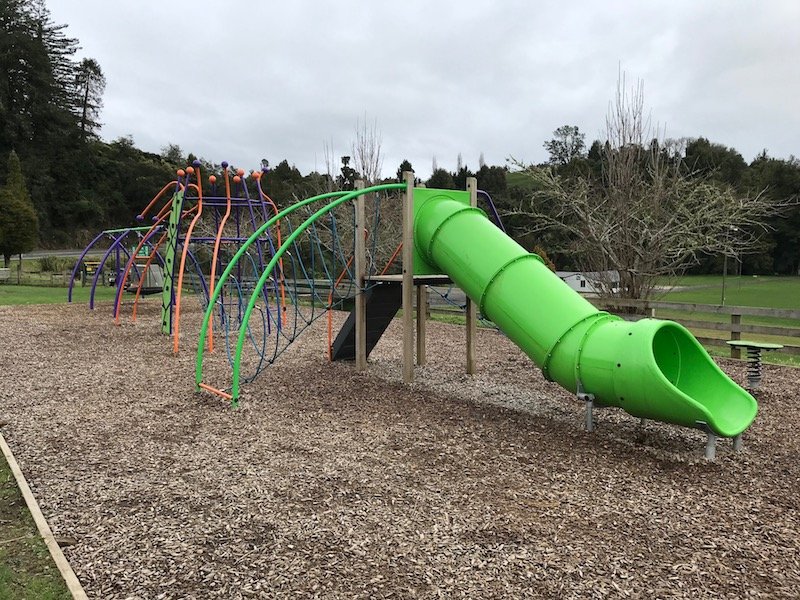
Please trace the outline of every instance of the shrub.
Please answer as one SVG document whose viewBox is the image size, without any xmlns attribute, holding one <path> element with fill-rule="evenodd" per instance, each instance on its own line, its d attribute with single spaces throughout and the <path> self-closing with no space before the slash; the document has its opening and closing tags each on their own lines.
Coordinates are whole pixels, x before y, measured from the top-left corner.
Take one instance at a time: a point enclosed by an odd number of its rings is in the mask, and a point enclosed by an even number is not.
<svg viewBox="0 0 800 600">
<path fill-rule="evenodd" d="M 59 273 L 69 268 L 74 264 L 74 260 L 53 256 L 44 256 L 39 259 L 40 268 L 41 272 Z"/>
</svg>

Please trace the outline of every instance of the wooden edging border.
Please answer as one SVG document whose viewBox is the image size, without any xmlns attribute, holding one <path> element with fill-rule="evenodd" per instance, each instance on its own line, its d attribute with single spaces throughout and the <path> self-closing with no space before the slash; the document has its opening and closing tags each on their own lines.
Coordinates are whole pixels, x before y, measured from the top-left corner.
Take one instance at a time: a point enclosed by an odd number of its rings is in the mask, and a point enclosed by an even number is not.
<svg viewBox="0 0 800 600">
<path fill-rule="evenodd" d="M 64 580 L 68 589 L 75 600 L 88 600 L 88 597 L 74 572 L 55 539 L 53 533 L 44 517 L 34 496 L 22 472 L 1 432 L 0 435 L 0 448 L 6 460 L 9 465 L 28 508 L 35 522 L 39 532 Z"/>
</svg>

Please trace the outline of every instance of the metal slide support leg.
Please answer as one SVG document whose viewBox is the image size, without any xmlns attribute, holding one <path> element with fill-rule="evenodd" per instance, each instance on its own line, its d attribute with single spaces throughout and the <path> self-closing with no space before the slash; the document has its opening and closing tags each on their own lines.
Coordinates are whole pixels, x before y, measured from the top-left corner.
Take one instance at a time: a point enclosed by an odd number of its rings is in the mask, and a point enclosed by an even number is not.
<svg viewBox="0 0 800 600">
<path fill-rule="evenodd" d="M 594 432 L 593 405 L 595 397 L 594 395 L 585 391 L 581 382 L 578 378 L 576 394 L 579 400 L 583 400 L 586 405 L 586 414 L 585 427 L 587 432 Z"/>
<path fill-rule="evenodd" d="M 739 434 L 733 438 L 733 448 L 735 452 L 738 452 L 742 451 L 743 447 L 743 443 L 742 434 Z"/>
<path fill-rule="evenodd" d="M 715 460 L 716 452 L 716 434 L 709 432 L 707 434 L 707 441 L 705 451 L 705 456 L 706 460 L 713 461 Z"/>
</svg>

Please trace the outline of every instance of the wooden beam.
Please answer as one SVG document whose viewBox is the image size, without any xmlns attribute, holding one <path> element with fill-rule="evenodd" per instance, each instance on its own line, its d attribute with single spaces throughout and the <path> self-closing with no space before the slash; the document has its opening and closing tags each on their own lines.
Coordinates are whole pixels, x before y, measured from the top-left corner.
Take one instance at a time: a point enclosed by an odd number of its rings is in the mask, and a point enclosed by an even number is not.
<svg viewBox="0 0 800 600">
<path fill-rule="evenodd" d="M 414 172 L 404 172 L 403 177 L 406 187 L 403 199 L 402 273 L 403 277 L 402 288 L 403 328 L 403 380 L 407 383 L 413 382 L 414 376 L 414 334 L 413 311 L 414 280 L 413 249 L 414 244 L 413 235 L 413 206 Z"/>
<path fill-rule="evenodd" d="M 367 368 L 366 325 L 366 311 L 365 288 L 366 264 L 365 231 L 366 233 L 365 199 L 362 194 L 355 201 L 356 220 L 355 239 L 355 277 L 357 289 L 355 301 L 355 323 L 356 345 L 355 353 L 356 371 L 362 371 Z M 355 183 L 355 189 L 359 190 L 365 188 L 365 182 L 358 179 Z"/>
<path fill-rule="evenodd" d="M 475 346 L 477 335 L 477 308 L 474 302 L 467 296 L 466 305 L 466 374 L 473 374 L 476 372 L 475 354 Z M 473 177 L 468 177 L 466 181 L 469 196 L 470 206 L 477 207 L 477 179 Z"/>
<path fill-rule="evenodd" d="M 639 307 L 647 309 L 652 307 L 662 309 L 679 310 L 691 312 L 722 314 L 736 314 L 748 316 L 765 316 L 789 319 L 800 319 L 800 309 L 785 309 L 737 306 L 727 306 L 703 304 L 645 300 L 639 299 L 588 299 L 596 306 L 600 308 L 611 307 Z"/>
<path fill-rule="evenodd" d="M 86 600 L 88 597 L 57 542 L 32 493 L 30 488 L 2 434 L 0 434 L 0 448 L 16 480 L 17 484 L 36 525 L 38 530 L 63 578 L 70 593 L 75 600 Z"/>
</svg>

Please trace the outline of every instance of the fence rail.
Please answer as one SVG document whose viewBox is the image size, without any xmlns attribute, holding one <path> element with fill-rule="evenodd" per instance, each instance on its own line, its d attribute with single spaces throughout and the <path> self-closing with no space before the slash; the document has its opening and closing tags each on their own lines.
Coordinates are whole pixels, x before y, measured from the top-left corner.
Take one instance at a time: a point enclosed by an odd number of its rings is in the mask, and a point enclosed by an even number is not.
<svg viewBox="0 0 800 600">
<path fill-rule="evenodd" d="M 648 317 L 656 317 L 658 310 L 668 310 L 687 314 L 672 319 L 691 329 L 698 330 L 728 332 L 727 339 L 697 335 L 695 336 L 702 344 L 725 347 L 728 340 L 741 340 L 743 333 L 799 339 L 798 344 L 784 344 L 780 352 L 791 355 L 800 356 L 800 309 L 785 309 L 738 306 L 729 306 L 645 300 L 589 298 L 591 302 L 600 309 L 608 311 L 633 321 Z M 22 273 L 20 283 L 29 285 L 66 286 L 69 281 L 69 271 L 61 273 Z M 331 284 L 326 278 L 292 287 L 292 291 L 302 296 L 318 295 L 327 297 Z M 797 326 L 788 326 L 742 323 L 742 316 L 779 318 L 798 321 Z M 435 296 L 429 296 L 428 314 L 458 315 L 463 313 L 461 307 L 435 303 Z M 699 313 L 718 315 L 727 315 L 731 318 L 727 322 L 707 321 L 691 318 Z M 352 286 L 341 286 L 337 287 L 341 294 L 348 296 L 354 291 Z M 740 358 L 740 348 L 730 347 L 731 357 Z M 20 274 L 12 273 L 6 284 L 16 283 Z"/>
<path fill-rule="evenodd" d="M 742 340 L 742 333 L 750 333 L 800 339 L 800 310 L 751 307 L 726 306 L 639 300 L 614 300 L 610 302 L 599 299 L 590 299 L 598 308 L 617 314 L 627 320 L 636 321 L 644 318 L 657 316 L 657 309 L 685 312 L 687 317 L 672 318 L 688 328 L 699 330 L 729 332 L 728 338 L 718 338 L 699 335 L 695 336 L 701 344 L 729 348 L 733 358 L 741 358 L 740 348 L 730 347 L 726 344 L 726 340 Z M 742 323 L 742 316 L 756 316 L 798 320 L 798 326 L 778 326 Z M 428 306 L 428 312 L 434 314 L 457 315 L 464 313 L 458 306 Z M 702 321 L 691 317 L 698 313 L 730 315 L 730 322 Z M 784 344 L 780 352 L 791 355 L 800 356 L 800 344 Z M 638 315 L 620 309 L 638 308 Z"/>
<path fill-rule="evenodd" d="M 754 307 L 714 305 L 644 300 L 620 299 L 591 299 L 595 306 L 613 313 L 620 313 L 622 308 L 635 308 L 639 314 L 623 314 L 624 317 L 633 320 L 657 315 L 657 309 L 676 311 L 688 313 L 686 318 L 679 317 L 674 319 L 686 327 L 696 329 L 729 332 L 728 339 L 704 336 L 695 336 L 702 344 L 727 347 L 726 340 L 742 340 L 742 333 L 751 333 L 763 335 L 779 336 L 785 338 L 800 338 L 800 322 L 796 326 L 778 326 L 742 323 L 742 316 L 756 316 L 796 320 L 800 321 L 800 309 L 785 309 Z M 699 313 L 731 316 L 729 322 L 719 322 L 698 320 L 691 317 Z M 784 344 L 780 352 L 792 355 L 800 355 L 800 344 Z M 741 348 L 730 347 L 731 357 L 741 358 Z"/>
<path fill-rule="evenodd" d="M 19 272 L 14 268 L 6 279 L 2 282 L 6 285 L 18 285 L 48 287 L 68 287 L 71 271 L 55 272 L 49 272 L 27 271 Z"/>
<path fill-rule="evenodd" d="M 661 301 L 624 299 L 611 299 L 607 300 L 593 299 L 593 303 L 597 306 L 638 308 L 643 310 L 662 309 L 719 314 L 775 317 L 800 320 L 800 309 L 784 309 L 738 306 L 709 305 L 705 304 L 671 302 Z"/>
</svg>

